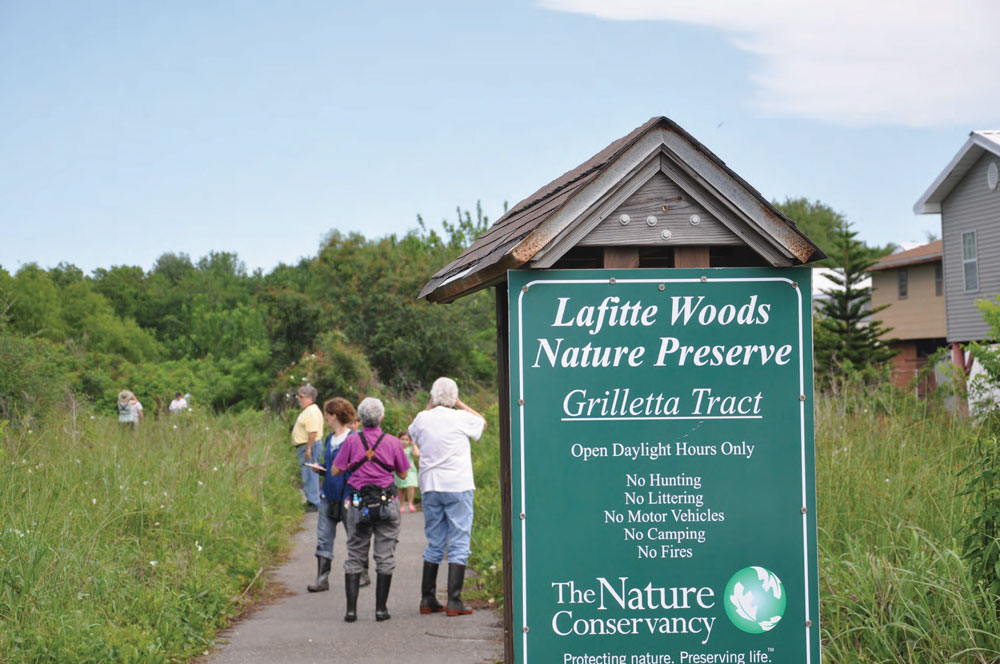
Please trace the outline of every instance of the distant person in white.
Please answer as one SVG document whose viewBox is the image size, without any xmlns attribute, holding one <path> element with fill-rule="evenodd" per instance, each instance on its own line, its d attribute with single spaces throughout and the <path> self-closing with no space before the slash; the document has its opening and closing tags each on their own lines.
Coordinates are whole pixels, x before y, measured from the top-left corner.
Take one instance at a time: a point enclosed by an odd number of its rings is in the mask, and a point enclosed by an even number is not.
<svg viewBox="0 0 1000 664">
<path fill-rule="evenodd" d="M 469 615 L 473 610 L 465 607 L 461 599 L 466 564 L 469 556 L 473 512 L 474 482 L 470 440 L 479 440 L 486 426 L 485 417 L 458 399 L 458 387 L 454 380 L 442 376 L 433 383 L 428 409 L 419 413 L 409 427 L 410 436 L 422 451 L 419 479 L 428 544 L 423 555 L 424 562 L 420 608 L 421 614 L 431 614 L 445 610 L 448 616 Z M 449 562 L 447 607 L 442 607 L 435 595 L 437 571 L 447 548 Z"/>
<path fill-rule="evenodd" d="M 169 412 L 172 414 L 176 414 L 188 409 L 188 402 L 178 391 L 169 406 Z"/>
<path fill-rule="evenodd" d="M 144 414 L 142 405 L 131 391 L 127 390 L 123 390 L 119 393 L 117 405 L 119 418 L 119 423 L 137 428 Z"/>
</svg>

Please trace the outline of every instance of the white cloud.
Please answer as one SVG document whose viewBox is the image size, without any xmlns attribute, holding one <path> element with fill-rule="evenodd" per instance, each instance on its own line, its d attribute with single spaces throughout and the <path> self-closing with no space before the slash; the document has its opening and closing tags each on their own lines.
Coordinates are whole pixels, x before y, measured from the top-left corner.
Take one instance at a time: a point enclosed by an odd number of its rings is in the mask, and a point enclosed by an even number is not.
<svg viewBox="0 0 1000 664">
<path fill-rule="evenodd" d="M 996 123 L 1000 104 L 1000 86 L 996 82 L 1000 60 L 1000 2 L 993 0 L 769 0 L 765 3 L 742 0 L 540 0 L 544 8 L 592 15 L 609 20 L 671 21 L 721 29 L 735 46 L 758 57 L 751 76 L 759 91 L 753 104 L 766 113 L 808 118 L 849 125 L 900 124 L 912 126 L 969 125 L 982 129 L 981 123 Z"/>
</svg>

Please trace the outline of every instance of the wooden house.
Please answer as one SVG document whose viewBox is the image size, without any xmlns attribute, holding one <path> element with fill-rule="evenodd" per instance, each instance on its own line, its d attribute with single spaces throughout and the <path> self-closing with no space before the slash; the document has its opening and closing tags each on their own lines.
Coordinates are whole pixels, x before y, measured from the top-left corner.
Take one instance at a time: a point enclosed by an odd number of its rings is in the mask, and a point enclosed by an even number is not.
<svg viewBox="0 0 1000 664">
<path fill-rule="evenodd" d="M 976 305 L 978 299 L 993 299 L 1000 291 L 1000 176 L 1000 131 L 972 131 L 968 140 L 915 204 L 914 209 L 917 214 L 941 214 L 942 254 L 947 341 L 952 344 L 954 361 L 968 373 L 972 368 L 971 361 L 965 357 L 960 343 L 986 338 L 989 330 Z"/>
<path fill-rule="evenodd" d="M 906 388 L 923 370 L 930 355 L 946 344 L 947 336 L 942 258 L 942 241 L 938 241 L 883 257 L 868 270 L 872 278 L 872 309 L 889 305 L 875 316 L 890 330 L 886 336 L 896 340 L 892 344 L 899 352 L 893 359 L 893 384 Z M 924 394 L 936 387 L 934 374 L 930 373 L 917 386 L 918 394 Z"/>
</svg>

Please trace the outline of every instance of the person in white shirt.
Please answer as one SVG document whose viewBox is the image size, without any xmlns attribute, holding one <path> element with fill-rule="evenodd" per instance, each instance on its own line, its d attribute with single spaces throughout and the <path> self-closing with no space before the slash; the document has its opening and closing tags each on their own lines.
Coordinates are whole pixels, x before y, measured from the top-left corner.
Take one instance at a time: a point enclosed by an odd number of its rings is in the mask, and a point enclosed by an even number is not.
<svg viewBox="0 0 1000 664">
<path fill-rule="evenodd" d="M 188 408 L 188 402 L 178 391 L 169 406 L 169 412 L 172 414 L 177 414 L 184 411 Z"/>
<path fill-rule="evenodd" d="M 474 482 L 470 440 L 479 440 L 486 426 L 485 417 L 458 399 L 458 387 L 454 380 L 442 376 L 433 383 L 428 408 L 418 414 L 408 428 L 411 438 L 421 449 L 421 464 L 418 477 L 425 521 L 425 533 L 428 543 L 423 555 L 424 563 L 421 593 L 420 613 L 429 614 L 444 611 L 450 616 L 467 615 L 473 612 L 462 604 L 461 595 L 467 561 L 469 556 L 473 511 Z M 447 548 L 448 562 L 448 599 L 445 608 L 435 598 L 436 576 Z"/>
<path fill-rule="evenodd" d="M 118 408 L 119 422 L 133 427 L 138 428 L 140 422 L 144 414 L 142 405 L 131 391 L 127 390 L 123 390 L 119 393 L 117 406 Z"/>
</svg>

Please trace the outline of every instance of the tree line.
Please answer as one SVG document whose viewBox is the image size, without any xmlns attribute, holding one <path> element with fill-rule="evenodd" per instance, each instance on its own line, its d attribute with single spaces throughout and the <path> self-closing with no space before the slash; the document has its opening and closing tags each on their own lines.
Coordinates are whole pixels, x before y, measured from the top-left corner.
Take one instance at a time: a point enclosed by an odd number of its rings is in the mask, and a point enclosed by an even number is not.
<svg viewBox="0 0 1000 664">
<path fill-rule="evenodd" d="M 149 270 L 124 264 L 95 270 L 89 275 L 68 262 L 46 269 L 28 263 L 12 274 L 0 267 L 0 419 L 7 419 L 73 394 L 110 409 L 119 389 L 130 388 L 154 411 L 162 410 L 175 392 L 191 392 L 195 403 L 217 410 L 269 407 L 281 409 L 296 386 L 309 382 L 326 394 L 342 394 L 352 399 L 384 389 L 404 393 L 421 388 L 442 374 L 485 387 L 493 384 L 496 376 L 495 301 L 488 289 L 443 307 L 416 300 L 417 294 L 433 273 L 452 260 L 488 227 L 489 219 L 478 204 L 474 211 L 458 209 L 455 221 L 444 221 L 440 232 L 428 228 L 419 216 L 416 230 L 373 239 L 331 230 L 313 256 L 271 270 L 250 272 L 235 253 L 213 252 L 196 260 L 183 253 L 163 253 Z M 880 365 L 890 357 L 866 306 L 871 293 L 858 285 L 865 267 L 894 247 L 871 247 L 858 240 L 844 217 L 825 204 L 801 198 L 775 204 L 831 257 L 820 264 L 839 268 L 846 287 L 830 296 L 818 313 L 815 331 L 817 373 Z"/>
<path fill-rule="evenodd" d="M 269 272 L 250 271 L 234 252 L 212 252 L 196 261 L 182 253 L 161 254 L 150 270 L 127 265 L 96 269 L 89 275 L 70 263 L 47 269 L 28 263 L 12 274 L 0 267 L 0 419 L 13 417 L 73 394 L 110 408 L 119 390 L 128 387 L 151 409 L 164 408 L 176 391 L 192 393 L 195 403 L 218 410 L 281 406 L 283 393 L 304 381 L 352 397 L 382 388 L 404 392 L 425 386 L 441 374 L 471 382 L 488 384 L 495 379 L 495 305 L 490 292 L 479 293 L 445 307 L 416 300 L 416 294 L 435 271 L 452 260 L 486 228 L 490 221 L 477 204 L 475 212 L 459 209 L 456 221 L 444 221 L 441 232 L 428 228 L 418 216 L 418 229 L 374 239 L 331 230 L 314 255 L 293 265 L 280 264 Z"/>
</svg>

